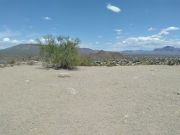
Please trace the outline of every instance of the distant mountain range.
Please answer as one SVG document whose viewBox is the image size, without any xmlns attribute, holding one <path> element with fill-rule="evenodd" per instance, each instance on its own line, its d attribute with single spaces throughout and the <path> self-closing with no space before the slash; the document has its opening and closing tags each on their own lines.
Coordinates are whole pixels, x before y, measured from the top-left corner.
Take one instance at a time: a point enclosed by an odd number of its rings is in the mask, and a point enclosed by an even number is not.
<svg viewBox="0 0 180 135">
<path fill-rule="evenodd" d="M 94 50 L 87 48 L 79 48 L 79 53 L 82 55 L 87 55 L 94 59 L 111 58 L 109 59 L 117 58 L 121 58 L 122 56 L 122 54 L 129 55 L 180 55 L 180 48 L 176 48 L 171 46 L 166 46 L 162 48 L 158 48 L 151 51 L 150 51 L 139 50 L 131 51 L 113 52 L 100 50 Z M 0 50 L 0 56 L 13 57 L 27 57 L 38 56 L 40 51 L 40 45 L 34 44 L 19 44 L 21 45 L 14 46 L 6 49 Z"/>
<path fill-rule="evenodd" d="M 0 55 L 3 56 L 10 56 L 14 57 L 18 56 L 16 57 L 20 56 L 19 57 L 23 56 L 27 57 L 34 56 L 38 56 L 40 51 L 40 46 L 36 44 L 21 44 L 19 45 L 18 45 L 8 48 L 0 50 Z"/>
<path fill-rule="evenodd" d="M 0 55 L 7 56 L 14 56 L 12 57 L 20 56 L 29 57 L 34 56 L 38 56 L 40 52 L 40 45 L 36 44 L 21 44 L 19 45 L 18 45 L 8 48 L 0 50 Z M 93 54 L 94 53 L 98 52 L 98 51 L 87 48 L 79 48 L 79 50 L 78 50 L 80 54 L 85 55 Z"/>
<path fill-rule="evenodd" d="M 8 59 L 21 58 L 26 58 L 30 57 L 39 56 L 40 52 L 40 45 L 34 44 L 21 44 L 16 46 L 15 46 L 1 50 L 0 51 L 0 62 Z M 122 58 L 123 55 L 119 52 L 115 52 L 99 50 L 94 50 L 87 48 L 78 48 L 79 54 L 84 55 L 82 56 L 87 56 L 95 60 L 110 59 L 118 59 Z"/>
<path fill-rule="evenodd" d="M 162 48 L 157 48 L 151 51 L 139 50 L 132 50 L 122 51 L 121 53 L 129 55 L 149 55 L 147 56 L 152 55 L 154 56 L 159 55 L 157 56 L 161 55 L 170 56 L 175 55 L 176 57 L 176 55 L 180 56 L 180 48 L 176 48 L 171 46 L 166 46 Z"/>
<path fill-rule="evenodd" d="M 180 48 L 176 48 L 171 46 L 164 46 L 166 47 L 154 49 L 155 52 L 180 52 Z"/>
</svg>

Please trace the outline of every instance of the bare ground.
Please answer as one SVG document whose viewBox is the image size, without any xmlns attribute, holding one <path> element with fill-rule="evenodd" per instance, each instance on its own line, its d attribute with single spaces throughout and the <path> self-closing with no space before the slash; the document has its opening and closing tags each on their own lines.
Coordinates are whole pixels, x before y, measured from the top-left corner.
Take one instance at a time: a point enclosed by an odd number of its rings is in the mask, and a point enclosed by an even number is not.
<svg viewBox="0 0 180 135">
<path fill-rule="evenodd" d="M 80 67 L 77 71 L 53 70 L 49 70 L 41 69 L 40 66 L 17 66 L 0 69 L 0 135 L 180 135 L 180 66 L 151 66 L 97 67 Z"/>
</svg>

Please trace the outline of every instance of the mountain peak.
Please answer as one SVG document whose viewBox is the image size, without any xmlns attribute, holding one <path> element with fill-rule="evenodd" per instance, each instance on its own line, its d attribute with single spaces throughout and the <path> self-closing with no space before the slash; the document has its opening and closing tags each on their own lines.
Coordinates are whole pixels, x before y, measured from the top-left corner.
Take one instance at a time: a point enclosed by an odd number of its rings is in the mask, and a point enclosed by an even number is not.
<svg viewBox="0 0 180 135">
<path fill-rule="evenodd" d="M 176 48 L 172 46 L 164 46 L 166 47 L 154 49 L 154 51 L 162 51 L 160 52 L 165 51 L 170 52 L 174 51 L 172 52 L 176 51 L 174 52 L 179 51 L 180 51 L 180 49 L 178 48 Z"/>
</svg>

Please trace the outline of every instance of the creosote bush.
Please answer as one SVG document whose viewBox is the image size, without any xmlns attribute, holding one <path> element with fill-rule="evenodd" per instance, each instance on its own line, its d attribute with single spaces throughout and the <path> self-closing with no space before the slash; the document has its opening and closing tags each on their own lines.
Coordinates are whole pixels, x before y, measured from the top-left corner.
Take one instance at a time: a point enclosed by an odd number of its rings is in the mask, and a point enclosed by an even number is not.
<svg viewBox="0 0 180 135">
<path fill-rule="evenodd" d="M 15 64 L 15 60 L 13 59 L 9 61 L 8 64 L 13 65 Z"/>
<path fill-rule="evenodd" d="M 79 66 L 93 66 L 93 63 L 92 65 L 93 61 L 89 56 L 80 56 L 79 59 Z"/>
<path fill-rule="evenodd" d="M 72 69 L 76 66 L 79 65 L 79 61 L 78 46 L 80 42 L 80 40 L 78 39 L 73 39 L 69 37 L 63 37 L 61 36 L 57 37 L 50 35 L 44 37 L 43 38 L 38 40 L 41 46 L 41 54 L 43 62 L 44 62 L 48 65 L 52 65 L 50 66 L 56 69 L 62 68 L 67 69 Z"/>
</svg>

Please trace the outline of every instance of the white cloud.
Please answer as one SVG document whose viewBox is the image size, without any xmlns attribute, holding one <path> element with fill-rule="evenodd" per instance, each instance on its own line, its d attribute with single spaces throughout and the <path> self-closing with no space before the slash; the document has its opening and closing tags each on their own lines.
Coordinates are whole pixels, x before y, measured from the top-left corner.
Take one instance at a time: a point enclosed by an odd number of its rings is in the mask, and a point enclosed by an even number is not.
<svg viewBox="0 0 180 135">
<path fill-rule="evenodd" d="M 0 31 L 0 49 L 1 49 L 13 46 L 18 44 L 25 43 L 37 43 L 36 40 L 33 39 L 35 39 L 41 36 L 39 35 L 41 34 L 35 33 L 30 33 L 27 35 L 22 35 L 24 34 L 18 31 L 13 31 L 10 29 L 6 27 L 3 31 Z M 23 37 L 24 39 L 21 38 Z"/>
<path fill-rule="evenodd" d="M 176 31 L 180 29 L 177 27 L 172 26 L 161 30 L 161 31 L 156 35 L 161 37 L 167 35 L 168 35 L 170 31 Z"/>
<path fill-rule="evenodd" d="M 28 40 L 29 43 L 35 43 L 37 42 L 33 39 Z"/>
<path fill-rule="evenodd" d="M 119 7 L 109 4 L 107 4 L 106 8 L 111 11 L 117 13 L 121 12 L 121 9 Z"/>
<path fill-rule="evenodd" d="M 121 29 L 116 29 L 115 31 L 117 35 L 120 35 L 121 34 L 123 30 Z"/>
<path fill-rule="evenodd" d="M 97 41 L 94 43 L 97 45 L 100 43 Z"/>
<path fill-rule="evenodd" d="M 122 29 L 117 29 L 114 31 L 118 32 L 122 32 Z"/>
<path fill-rule="evenodd" d="M 10 43 L 15 44 L 19 44 L 21 42 L 15 39 L 10 41 L 12 42 Z"/>
<path fill-rule="evenodd" d="M 4 39 L 0 39 L 0 43 L 2 44 L 6 44 L 4 43 L 9 44 L 17 44 L 23 42 L 23 40 L 19 40 L 7 38 L 2 38 Z"/>
<path fill-rule="evenodd" d="M 1 49 L 13 46 L 18 44 L 25 43 L 38 43 L 33 39 L 21 40 L 6 38 L 0 38 L 0 49 Z"/>
<path fill-rule="evenodd" d="M 19 32 L 9 30 L 11 29 L 6 28 L 5 30 L 1 31 L 0 32 L 0 38 L 5 38 L 10 37 L 8 38 L 15 37 L 21 35 L 21 33 Z"/>
<path fill-rule="evenodd" d="M 117 47 L 122 50 L 127 49 L 151 49 L 164 46 L 173 46 L 180 47 L 180 39 L 169 39 L 165 37 L 169 34 L 170 34 L 171 31 L 176 31 L 180 29 L 177 27 L 169 27 L 164 29 L 163 29 L 158 33 L 153 35 L 147 36 L 131 37 L 127 38 L 122 41 L 118 42 L 115 45 L 116 50 L 117 48 Z"/>
<path fill-rule="evenodd" d="M 53 19 L 52 18 L 47 16 L 42 19 L 47 20 L 49 21 Z"/>
<path fill-rule="evenodd" d="M 7 38 L 3 38 L 4 43 L 5 42 L 9 42 L 10 40 L 10 39 L 6 37 Z"/>
<path fill-rule="evenodd" d="M 152 27 L 148 28 L 148 31 L 155 31 L 156 29 Z"/>
</svg>

